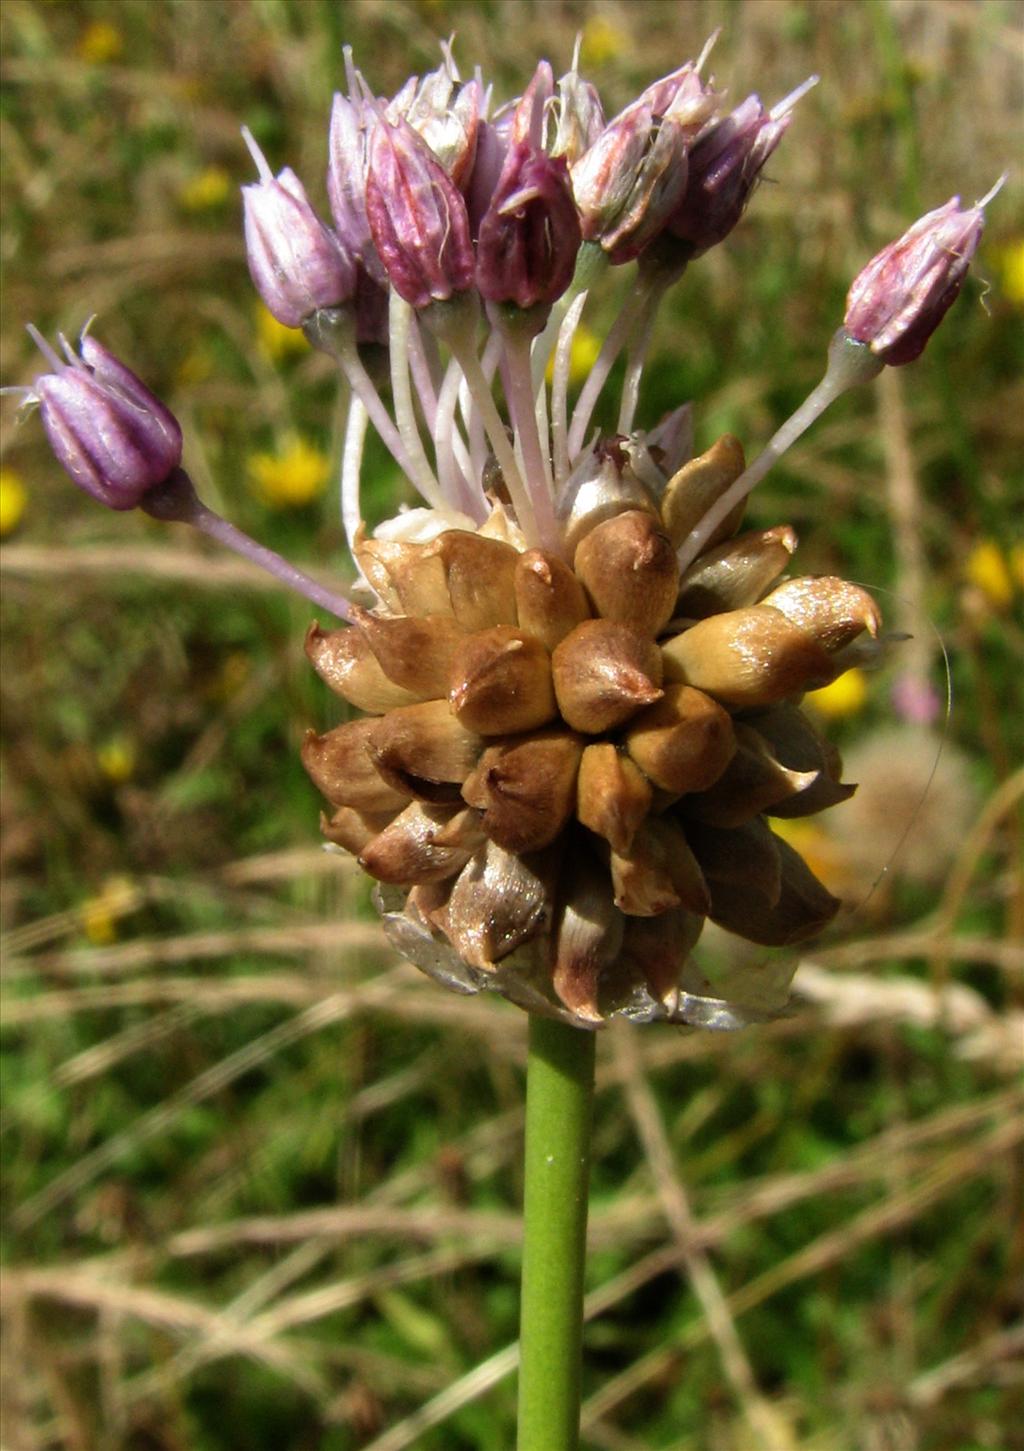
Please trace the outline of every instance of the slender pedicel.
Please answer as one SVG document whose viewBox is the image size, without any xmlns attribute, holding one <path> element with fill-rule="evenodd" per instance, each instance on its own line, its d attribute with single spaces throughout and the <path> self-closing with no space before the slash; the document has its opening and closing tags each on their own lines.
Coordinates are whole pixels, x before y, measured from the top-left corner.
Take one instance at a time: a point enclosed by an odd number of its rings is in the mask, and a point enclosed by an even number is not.
<svg viewBox="0 0 1024 1451">
<path fill-rule="evenodd" d="M 150 516 L 162 521 L 187 523 L 259 567 L 292 590 L 343 620 L 351 618 L 351 604 L 343 595 L 320 584 L 274 551 L 260 544 L 202 503 L 196 494 L 191 480 L 184 470 L 178 469 L 161 485 L 149 490 L 139 506 Z"/>
<path fill-rule="evenodd" d="M 685 571 L 703 550 L 713 533 L 736 505 L 742 502 L 778 460 L 835 399 L 852 387 L 871 381 L 881 371 L 883 364 L 864 343 L 857 342 L 841 327 L 834 335 L 829 347 L 827 368 L 823 378 L 789 419 L 780 427 L 762 452 L 713 505 L 685 539 L 679 551 L 680 568 Z"/>
</svg>

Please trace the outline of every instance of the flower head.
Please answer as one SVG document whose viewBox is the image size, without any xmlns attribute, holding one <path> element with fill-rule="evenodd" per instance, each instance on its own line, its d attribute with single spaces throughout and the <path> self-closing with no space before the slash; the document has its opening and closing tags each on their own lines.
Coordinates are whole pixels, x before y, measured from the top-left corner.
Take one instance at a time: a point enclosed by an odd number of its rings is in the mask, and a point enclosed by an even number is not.
<svg viewBox="0 0 1024 1451">
<path fill-rule="evenodd" d="M 851 338 L 868 345 L 880 360 L 895 367 L 916 360 L 958 294 L 984 228 L 984 210 L 981 204 L 964 211 L 955 196 L 949 202 L 918 220 L 903 236 L 877 254 L 855 278 L 848 293 L 845 326 Z"/>
<path fill-rule="evenodd" d="M 275 178 L 248 130 L 242 131 L 259 171 L 259 182 L 242 187 L 248 264 L 254 284 L 271 313 L 285 326 L 298 327 L 318 309 L 337 306 L 350 300 L 356 284 L 355 261 L 338 237 L 316 216 L 299 178 L 287 167 Z"/>
<path fill-rule="evenodd" d="M 29 330 L 53 368 L 36 379 L 28 397 L 37 402 L 49 442 L 57 458 L 74 482 L 105 506 L 121 511 L 137 507 L 151 490 L 164 482 L 181 463 L 182 435 L 176 419 L 131 370 L 91 336 L 83 334 L 77 356 L 62 337 L 67 361 L 62 361 L 33 328 Z"/>
</svg>

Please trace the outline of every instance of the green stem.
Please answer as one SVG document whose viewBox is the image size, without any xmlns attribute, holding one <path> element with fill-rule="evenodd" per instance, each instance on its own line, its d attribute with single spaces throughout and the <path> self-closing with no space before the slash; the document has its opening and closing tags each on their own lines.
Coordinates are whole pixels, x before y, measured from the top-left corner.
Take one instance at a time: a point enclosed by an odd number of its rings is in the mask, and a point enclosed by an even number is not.
<svg viewBox="0 0 1024 1451">
<path fill-rule="evenodd" d="M 532 1014 L 530 1023 L 526 1118 L 523 1270 L 521 1304 L 518 1451 L 578 1451 L 579 1428 L 583 1279 L 588 1201 L 590 1141 L 596 1033 Z"/>
</svg>

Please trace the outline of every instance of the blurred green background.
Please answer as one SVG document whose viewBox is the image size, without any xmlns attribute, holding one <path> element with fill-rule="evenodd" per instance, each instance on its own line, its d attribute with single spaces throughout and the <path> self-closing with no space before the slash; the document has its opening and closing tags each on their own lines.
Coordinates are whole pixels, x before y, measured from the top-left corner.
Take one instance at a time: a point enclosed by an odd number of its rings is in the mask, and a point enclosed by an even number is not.
<svg viewBox="0 0 1024 1451">
<path fill-rule="evenodd" d="M 300 648 L 308 612 L 174 528 L 105 512 L 71 488 L 8 398 L 2 439 L 5 1262 L 3 1446 L 11 1451 L 504 1450 L 512 1445 L 524 1018 L 505 1003 L 449 997 L 386 952 L 356 874 L 318 850 L 316 796 L 296 760 L 303 731 L 338 718 Z M 855 906 L 801 964 L 799 1011 L 779 1024 L 731 1037 L 615 1027 L 600 1042 L 583 1438 L 587 1450 L 1011 1451 L 1024 1445 L 1022 1192 L 1024 976 L 1021 795 L 1024 227 L 1016 172 L 995 203 L 972 279 L 921 362 L 841 401 L 757 491 L 751 518 L 799 528 L 802 571 L 838 571 L 877 588 L 891 627 L 913 635 L 881 676 L 855 676 L 814 706 L 844 748 L 859 794 L 798 844 Z M 238 186 L 251 175 L 238 127 L 249 124 L 275 167 L 291 163 L 322 205 L 327 116 L 346 42 L 379 93 L 436 64 L 436 40 L 456 31 L 456 58 L 514 96 L 542 54 L 564 69 L 576 34 L 609 113 L 723 27 L 710 70 L 736 101 L 755 88 L 769 102 L 820 72 L 743 224 L 678 287 L 659 328 L 640 421 L 693 398 L 700 448 L 727 428 L 756 450 L 816 381 L 850 276 L 876 249 L 956 190 L 971 202 L 1021 157 L 1022 10 L 1011 0 L 533 2 L 529 0 L 3 0 L 3 382 L 28 383 L 39 365 L 22 325 L 75 333 L 88 318 L 183 420 L 187 463 L 209 503 L 311 569 L 348 575 L 334 489 L 341 413 L 332 366 L 261 313 L 244 269 Z M 902 721 L 893 702 L 947 689 L 941 639 L 949 655 L 954 702 L 948 727 Z M 383 451 L 370 451 L 369 512 L 392 508 L 401 486 Z"/>
</svg>

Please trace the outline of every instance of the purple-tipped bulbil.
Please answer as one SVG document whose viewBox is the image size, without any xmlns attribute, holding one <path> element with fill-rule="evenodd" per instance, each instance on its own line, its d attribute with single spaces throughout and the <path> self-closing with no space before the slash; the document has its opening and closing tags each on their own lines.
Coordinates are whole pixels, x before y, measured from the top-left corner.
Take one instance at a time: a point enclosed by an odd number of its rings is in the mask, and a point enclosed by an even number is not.
<svg viewBox="0 0 1024 1451">
<path fill-rule="evenodd" d="M 882 250 L 855 278 L 848 293 L 845 321 L 846 332 L 857 341 L 868 345 L 879 360 L 894 367 L 916 360 L 958 294 L 984 228 L 984 212 L 981 204 L 963 212 L 956 197 L 918 220 L 902 237 Z"/>
<path fill-rule="evenodd" d="M 598 138 L 572 167 L 572 182 L 586 240 L 598 242 L 616 265 L 633 260 L 661 231 L 681 201 L 687 182 L 687 150 L 702 126 L 715 114 L 719 97 L 704 86 L 694 66 L 688 64 L 653 85 L 606 126 Z"/>
<path fill-rule="evenodd" d="M 182 450 L 181 428 L 171 413 L 122 362 L 90 336 L 82 336 L 78 357 L 62 338 L 68 361 L 62 361 L 34 329 L 29 330 L 54 370 L 37 378 L 28 397 L 37 401 L 47 436 L 57 459 L 75 483 L 105 506 L 119 511 L 135 508 L 180 465 Z"/>
<path fill-rule="evenodd" d="M 448 298 L 472 286 L 475 266 L 466 201 L 424 141 L 405 121 L 389 122 L 381 116 L 371 132 L 366 190 L 366 211 L 374 243 L 395 292 L 417 309 Z"/>
<path fill-rule="evenodd" d="M 481 223 L 478 237 L 476 282 L 481 295 L 493 302 L 512 303 L 522 309 L 554 302 L 570 284 L 582 235 L 564 158 L 550 157 L 526 139 L 515 144 L 509 153 L 490 206 Z"/>
<path fill-rule="evenodd" d="M 248 268 L 259 294 L 274 317 L 287 327 L 298 327 L 319 308 L 336 307 L 350 300 L 356 281 L 355 262 L 343 243 L 316 215 L 296 174 L 287 167 L 275 178 L 249 131 L 242 132 L 259 171 L 259 182 L 242 187 Z"/>
<path fill-rule="evenodd" d="M 721 242 L 738 223 L 766 161 L 777 146 L 789 124 L 791 113 L 787 110 L 780 113 L 766 111 L 756 95 L 750 96 L 729 115 L 707 129 L 696 141 L 689 154 L 688 180 L 682 199 L 666 228 L 676 238 L 690 245 L 694 258 Z"/>
</svg>

